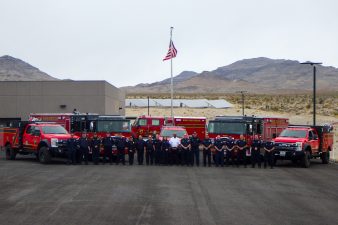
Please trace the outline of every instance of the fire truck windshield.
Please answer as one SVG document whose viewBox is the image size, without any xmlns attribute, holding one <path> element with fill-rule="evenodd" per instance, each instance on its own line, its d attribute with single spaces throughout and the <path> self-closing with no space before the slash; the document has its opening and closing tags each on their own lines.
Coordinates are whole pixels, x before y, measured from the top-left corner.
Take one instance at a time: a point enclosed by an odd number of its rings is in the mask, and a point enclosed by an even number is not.
<svg viewBox="0 0 338 225">
<path fill-rule="evenodd" d="M 307 133 L 306 130 L 296 130 L 290 129 L 286 129 L 284 130 L 283 130 L 279 136 L 280 137 L 288 137 L 301 138 L 305 138 Z"/>
<path fill-rule="evenodd" d="M 43 126 L 42 129 L 43 133 L 46 134 L 67 134 L 68 132 L 61 126 Z"/>
<path fill-rule="evenodd" d="M 97 126 L 97 131 L 100 132 L 130 132 L 131 128 L 130 127 L 130 121 L 128 120 L 111 120 L 107 121 L 103 120 L 102 121 L 98 121 Z"/>
<path fill-rule="evenodd" d="M 210 121 L 208 127 L 208 133 L 223 134 L 242 134 L 246 133 L 246 125 L 243 123 L 238 123 L 222 122 Z"/>
</svg>

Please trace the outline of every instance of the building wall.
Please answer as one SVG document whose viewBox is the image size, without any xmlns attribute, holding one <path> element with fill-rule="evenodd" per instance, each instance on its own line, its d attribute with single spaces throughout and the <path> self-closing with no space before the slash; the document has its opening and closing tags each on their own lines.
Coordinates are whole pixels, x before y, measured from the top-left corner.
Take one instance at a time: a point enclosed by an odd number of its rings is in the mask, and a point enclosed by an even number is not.
<svg viewBox="0 0 338 225">
<path fill-rule="evenodd" d="M 105 81 L 5 81 L 0 83 L 0 118 L 17 117 L 24 119 L 28 118 L 29 113 L 46 113 L 53 112 L 57 113 L 64 112 L 72 112 L 74 108 L 81 112 L 86 112 L 104 114 L 117 114 L 124 115 L 124 105 L 122 105 L 123 110 L 119 110 L 121 100 L 124 96 L 119 89 L 110 84 Z"/>
</svg>

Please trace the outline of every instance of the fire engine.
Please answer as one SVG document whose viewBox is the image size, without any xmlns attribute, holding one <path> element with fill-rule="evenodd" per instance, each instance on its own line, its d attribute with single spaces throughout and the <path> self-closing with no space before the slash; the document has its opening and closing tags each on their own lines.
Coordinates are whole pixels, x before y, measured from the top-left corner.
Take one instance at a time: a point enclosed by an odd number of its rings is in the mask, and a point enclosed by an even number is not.
<svg viewBox="0 0 338 225">
<path fill-rule="evenodd" d="M 303 167 L 308 168 L 310 165 L 310 158 L 321 158 L 323 164 L 329 163 L 330 153 L 333 149 L 333 139 L 334 135 L 332 130 L 334 130 L 329 126 L 314 126 L 292 125 L 283 131 L 275 140 L 275 159 L 290 160 L 295 163 L 299 162 Z"/>
<path fill-rule="evenodd" d="M 57 124 L 53 123 L 43 123 L 35 122 L 19 121 L 14 123 L 13 123 L 11 127 L 4 127 L 0 128 L 0 147 L 5 150 L 6 160 L 14 160 L 17 154 L 21 154 L 25 155 L 30 154 L 34 154 L 41 163 L 50 163 L 53 157 L 66 157 L 67 155 L 66 141 L 71 137 L 69 133 L 61 126 Z"/>
<path fill-rule="evenodd" d="M 126 137 L 131 137 L 131 129 L 130 120 L 122 116 L 110 115 L 87 114 L 61 113 L 30 113 L 30 120 L 35 121 L 33 120 L 48 122 L 54 122 L 61 125 L 69 132 L 73 132 L 75 135 L 80 136 L 82 132 L 86 132 L 90 139 L 95 131 L 100 137 L 104 137 L 108 131 L 113 136 L 117 136 L 119 133 Z"/>
<path fill-rule="evenodd" d="M 154 133 L 155 130 L 158 135 L 160 133 L 162 126 L 180 126 L 184 127 L 189 135 L 192 135 L 196 131 L 198 138 L 204 138 L 206 130 L 206 117 L 184 117 L 176 116 L 172 118 L 171 117 L 157 116 L 141 116 L 137 118 L 132 126 L 132 131 L 133 135 L 137 136 L 141 135 L 145 137 L 149 135 Z"/>
</svg>

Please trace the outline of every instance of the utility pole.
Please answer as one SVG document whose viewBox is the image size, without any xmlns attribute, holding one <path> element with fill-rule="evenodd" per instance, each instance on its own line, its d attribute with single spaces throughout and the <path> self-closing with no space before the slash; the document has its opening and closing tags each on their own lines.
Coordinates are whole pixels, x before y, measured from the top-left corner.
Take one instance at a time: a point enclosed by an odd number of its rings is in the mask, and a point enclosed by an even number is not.
<svg viewBox="0 0 338 225">
<path fill-rule="evenodd" d="M 318 63 L 314 62 L 303 62 L 305 63 L 300 63 L 303 64 L 309 65 L 313 66 L 313 126 L 316 126 L 316 66 L 314 65 L 319 65 L 323 63 L 316 62 Z"/>
<path fill-rule="evenodd" d="M 238 91 L 235 93 L 241 93 L 242 101 L 241 100 L 242 104 L 242 115 L 244 118 L 245 113 L 244 112 L 244 105 L 245 97 L 244 93 L 247 93 L 247 91 Z"/>
</svg>

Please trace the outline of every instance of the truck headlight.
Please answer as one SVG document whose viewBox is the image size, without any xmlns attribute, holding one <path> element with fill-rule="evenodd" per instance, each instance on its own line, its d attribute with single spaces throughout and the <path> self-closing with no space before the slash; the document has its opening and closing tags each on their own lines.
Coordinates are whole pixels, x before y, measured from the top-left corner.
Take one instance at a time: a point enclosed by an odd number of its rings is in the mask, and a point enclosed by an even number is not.
<svg viewBox="0 0 338 225">
<path fill-rule="evenodd" d="M 58 139 L 56 138 L 51 138 L 51 147 L 57 147 L 58 145 Z"/>
<path fill-rule="evenodd" d="M 302 142 L 296 142 L 296 151 L 302 151 L 303 149 Z"/>
</svg>

